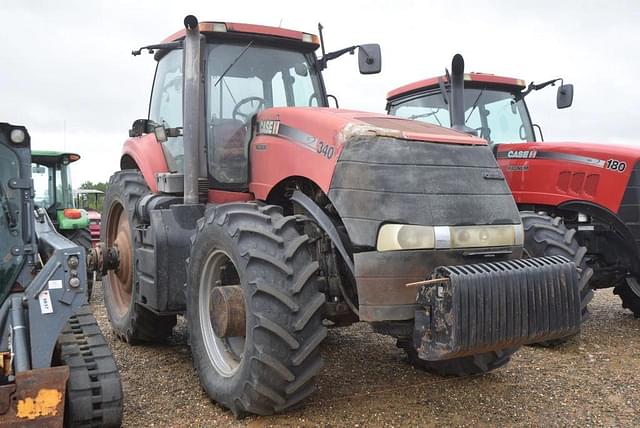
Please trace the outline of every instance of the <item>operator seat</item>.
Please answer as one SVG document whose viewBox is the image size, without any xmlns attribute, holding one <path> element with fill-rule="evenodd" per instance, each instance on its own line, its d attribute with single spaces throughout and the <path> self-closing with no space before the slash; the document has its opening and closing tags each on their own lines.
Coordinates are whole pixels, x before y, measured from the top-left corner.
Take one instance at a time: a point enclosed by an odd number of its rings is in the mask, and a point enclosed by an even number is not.
<svg viewBox="0 0 640 428">
<path fill-rule="evenodd" d="M 210 120 L 208 127 L 209 156 L 215 166 L 212 172 L 218 181 L 231 183 L 244 181 L 246 178 L 246 161 L 247 157 L 246 152 L 247 124 L 237 119 L 220 119 L 214 118 Z"/>
</svg>

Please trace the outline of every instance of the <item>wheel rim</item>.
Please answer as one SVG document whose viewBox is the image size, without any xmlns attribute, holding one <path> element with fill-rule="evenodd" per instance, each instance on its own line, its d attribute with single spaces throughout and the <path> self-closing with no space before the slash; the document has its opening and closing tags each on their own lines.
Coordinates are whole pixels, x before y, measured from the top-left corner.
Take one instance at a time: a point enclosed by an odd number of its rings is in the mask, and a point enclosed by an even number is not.
<svg viewBox="0 0 640 428">
<path fill-rule="evenodd" d="M 245 336 L 227 337 L 219 337 L 214 330 L 212 295 L 213 287 L 235 285 L 239 282 L 236 268 L 228 254 L 220 250 L 215 250 L 208 257 L 204 265 L 199 285 L 198 300 L 198 306 L 199 322 L 206 351 L 209 359 L 218 373 L 225 377 L 230 377 L 236 372 L 242 363 L 245 345 Z"/>
<path fill-rule="evenodd" d="M 119 265 L 117 270 L 112 270 L 108 272 L 109 285 L 114 302 L 113 306 L 116 310 L 117 314 L 121 317 L 128 311 L 132 297 L 133 283 L 132 266 L 133 246 L 131 236 L 131 230 L 127 212 L 120 203 L 116 203 L 110 211 L 107 227 L 107 246 L 117 248 L 119 256 Z"/>
</svg>

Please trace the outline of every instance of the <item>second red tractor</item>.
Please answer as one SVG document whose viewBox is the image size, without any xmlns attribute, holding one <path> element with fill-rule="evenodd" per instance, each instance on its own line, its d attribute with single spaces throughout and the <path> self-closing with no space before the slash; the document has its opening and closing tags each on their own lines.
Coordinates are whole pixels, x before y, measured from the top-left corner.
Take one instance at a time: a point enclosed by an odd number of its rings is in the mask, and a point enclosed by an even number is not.
<svg viewBox="0 0 640 428">
<path fill-rule="evenodd" d="M 520 210 L 543 212 L 549 216 L 547 226 L 541 225 L 540 240 L 552 243 L 555 252 L 566 253 L 566 247 L 574 240 L 586 248 L 586 254 L 582 254 L 587 268 L 593 270 L 589 285 L 595 289 L 612 287 L 622 300 L 623 307 L 632 311 L 636 317 L 640 317 L 640 176 L 640 151 L 633 147 L 577 142 L 552 142 L 543 140 L 541 128 L 533 122 L 525 100 L 529 93 L 560 82 L 557 93 L 557 108 L 562 109 L 571 106 L 573 98 L 573 86 L 566 84 L 560 79 L 526 85 L 523 80 L 482 73 L 463 74 L 464 63 L 458 54 L 454 59 L 451 73 L 412 83 L 390 91 L 387 97 L 387 111 L 394 115 L 463 130 L 484 138 L 491 146 Z M 462 112 L 455 112 L 452 106 L 456 97 L 463 102 Z M 563 240 L 559 235 L 554 240 L 552 227 L 560 227 L 565 231 Z M 528 221 L 526 215 L 523 219 L 526 227 Z"/>
</svg>

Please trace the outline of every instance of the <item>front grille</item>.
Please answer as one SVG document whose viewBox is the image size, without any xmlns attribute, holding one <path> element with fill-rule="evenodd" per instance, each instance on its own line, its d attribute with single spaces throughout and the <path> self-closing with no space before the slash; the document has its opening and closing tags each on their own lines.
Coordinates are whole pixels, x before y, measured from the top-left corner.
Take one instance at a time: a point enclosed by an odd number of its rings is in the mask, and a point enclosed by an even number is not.
<svg viewBox="0 0 640 428">
<path fill-rule="evenodd" d="M 440 267 L 436 269 L 436 278 L 441 278 L 446 282 L 433 286 L 423 286 L 418 295 L 418 302 L 424 309 L 424 314 L 416 315 L 416 331 L 420 357 L 429 360 L 436 360 L 474 354 L 568 336 L 579 331 L 581 320 L 581 305 L 575 264 L 562 256 L 546 257 L 469 265 Z"/>
</svg>

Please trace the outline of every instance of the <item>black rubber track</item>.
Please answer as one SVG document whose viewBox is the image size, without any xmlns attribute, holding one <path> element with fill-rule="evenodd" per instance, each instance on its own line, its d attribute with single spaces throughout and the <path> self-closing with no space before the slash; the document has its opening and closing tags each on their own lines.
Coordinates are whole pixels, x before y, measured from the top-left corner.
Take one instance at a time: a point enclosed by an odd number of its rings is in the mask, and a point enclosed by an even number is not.
<svg viewBox="0 0 640 428">
<path fill-rule="evenodd" d="M 397 346 L 405 350 L 408 362 L 417 368 L 442 376 L 453 376 L 462 377 L 487 373 L 503 366 L 509 362 L 512 355 L 520 348 L 512 348 L 494 351 L 470 356 L 438 361 L 425 361 L 420 359 L 411 339 L 406 340 L 399 340 Z"/>
<path fill-rule="evenodd" d="M 88 305 L 83 305 L 69 320 L 65 326 L 58 340 L 57 364 L 69 366 L 70 373 L 67 389 L 65 412 L 65 426 L 72 427 L 116 427 L 121 426 L 123 406 L 123 397 L 120 376 L 111 351 Z"/>
<path fill-rule="evenodd" d="M 620 297 L 622 303 L 622 307 L 631 311 L 635 318 L 640 318 L 640 297 L 626 284 L 622 285 L 619 285 L 614 288 L 613 292 Z"/>
<path fill-rule="evenodd" d="M 192 247 L 188 270 L 189 276 L 187 295 L 187 318 L 192 356 L 202 386 L 212 399 L 232 410 L 238 418 L 250 413 L 264 415 L 278 412 L 298 404 L 315 391 L 315 378 L 322 365 L 319 346 L 328 333 L 322 323 L 322 310 L 325 300 L 323 294 L 318 291 L 318 263 L 312 259 L 309 238 L 297 231 L 296 224 L 301 218 L 297 216 L 283 216 L 281 208 L 251 202 L 227 204 L 209 208 L 199 223 Z M 205 348 L 197 309 L 200 277 L 206 259 L 215 249 L 227 252 L 236 267 L 244 293 L 247 318 L 244 356 L 237 370 L 229 377 L 221 376 L 210 361 Z"/>
<path fill-rule="evenodd" d="M 135 302 L 139 287 L 137 265 L 135 258 L 135 250 L 133 250 L 133 260 L 131 264 L 133 273 L 133 298 L 126 313 L 119 317 L 112 294 L 108 275 L 104 276 L 102 284 L 105 305 L 110 322 L 114 332 L 118 338 L 131 344 L 160 341 L 170 336 L 176 323 L 176 316 L 158 316 Z M 136 205 L 139 199 L 150 191 L 140 171 L 136 170 L 125 170 L 114 173 L 111 177 L 104 201 L 104 208 L 102 216 L 101 241 L 106 243 L 106 235 L 109 222 L 109 214 L 112 204 L 121 204 L 127 212 L 130 226 L 131 240 L 135 248 L 140 245 L 138 234 L 134 232 L 141 221 L 136 212 Z"/>
<path fill-rule="evenodd" d="M 575 237 L 576 229 L 568 229 L 562 222 L 562 217 L 551 217 L 545 214 L 523 211 L 520 213 L 523 224 L 525 237 L 524 249 L 528 256 L 536 257 L 560 255 L 574 261 L 578 269 L 582 316 L 582 322 L 588 317 L 588 304 L 594 295 L 589 283 L 594 271 L 587 265 L 585 256 L 588 249 L 579 245 Z M 570 337 L 540 342 L 535 344 L 542 346 L 556 346 L 566 342 Z"/>
<path fill-rule="evenodd" d="M 83 228 L 85 229 L 64 230 L 62 232 L 65 237 L 73 242 L 78 245 L 84 248 L 88 252 L 92 248 L 91 235 L 89 229 Z M 87 298 L 89 302 L 91 300 L 93 285 L 93 272 L 87 272 Z"/>
</svg>

